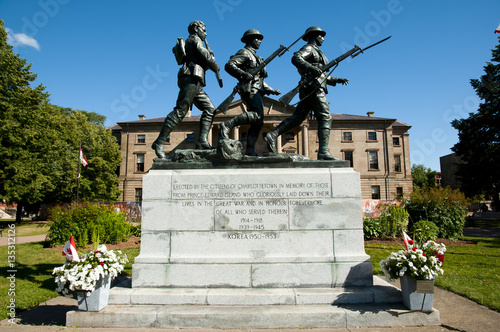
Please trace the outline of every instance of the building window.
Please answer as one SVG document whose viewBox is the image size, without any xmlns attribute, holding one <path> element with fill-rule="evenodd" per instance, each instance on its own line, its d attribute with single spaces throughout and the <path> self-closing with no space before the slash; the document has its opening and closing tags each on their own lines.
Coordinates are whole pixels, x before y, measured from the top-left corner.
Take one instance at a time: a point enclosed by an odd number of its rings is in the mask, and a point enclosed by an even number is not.
<svg viewBox="0 0 500 332">
<path fill-rule="evenodd" d="M 135 202 L 142 202 L 142 188 L 136 188 L 135 191 Z"/>
<path fill-rule="evenodd" d="M 380 199 L 380 186 L 371 186 L 372 199 L 378 199 L 376 200 Z"/>
<path fill-rule="evenodd" d="M 138 135 L 137 136 L 137 143 L 140 144 L 145 144 L 146 142 L 146 135 L 140 134 Z"/>
<path fill-rule="evenodd" d="M 288 141 L 293 141 L 295 140 L 295 136 L 293 132 L 287 132 L 285 135 L 285 140 Z"/>
<path fill-rule="evenodd" d="M 342 141 L 348 142 L 352 142 L 352 132 L 343 132 L 343 137 Z"/>
<path fill-rule="evenodd" d="M 395 155 L 394 158 L 395 168 L 395 172 L 401 172 L 401 156 L 399 155 Z"/>
<path fill-rule="evenodd" d="M 170 135 L 166 137 L 168 138 L 165 139 L 165 144 L 170 144 Z"/>
<path fill-rule="evenodd" d="M 377 133 L 375 132 L 368 132 L 368 141 L 377 141 Z"/>
<path fill-rule="evenodd" d="M 368 152 L 369 156 L 369 169 L 372 170 L 377 170 L 379 169 L 378 160 L 378 151 L 370 151 Z"/>
<path fill-rule="evenodd" d="M 393 145 L 396 146 L 400 146 L 400 138 L 398 137 L 393 137 Z"/>
<path fill-rule="evenodd" d="M 353 167 L 353 151 L 344 151 L 344 160 L 346 160 L 350 162 L 350 167 Z"/>
<path fill-rule="evenodd" d="M 136 157 L 136 172 L 144 172 L 144 154 L 137 154 Z"/>
<path fill-rule="evenodd" d="M 397 187 L 396 190 L 396 198 L 402 198 L 403 196 L 403 187 Z"/>
<path fill-rule="evenodd" d="M 194 143 L 195 141 L 195 134 L 191 133 L 192 134 L 187 134 L 186 139 L 187 142 L 190 143 Z"/>
</svg>

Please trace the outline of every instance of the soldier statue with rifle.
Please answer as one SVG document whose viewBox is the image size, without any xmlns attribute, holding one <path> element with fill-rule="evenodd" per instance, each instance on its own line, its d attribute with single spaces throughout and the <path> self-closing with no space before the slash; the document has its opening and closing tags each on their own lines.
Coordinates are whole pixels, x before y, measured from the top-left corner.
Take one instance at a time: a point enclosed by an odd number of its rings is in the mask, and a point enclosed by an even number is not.
<svg viewBox="0 0 500 332">
<path fill-rule="evenodd" d="M 265 60 L 256 54 L 256 50 L 259 49 L 263 36 L 257 29 L 248 29 L 240 40 L 247 45 L 231 57 L 225 66 L 225 70 L 232 76 L 239 80 L 239 83 L 235 89 L 240 95 L 243 102 L 247 108 L 247 112 L 240 114 L 233 118 L 219 124 L 222 139 L 228 139 L 230 131 L 234 127 L 245 124 L 249 124 L 250 126 L 247 137 L 246 155 L 257 156 L 255 150 L 255 146 L 259 133 L 263 126 L 264 112 L 263 95 L 270 94 L 279 95 L 281 92 L 270 87 L 263 81 L 267 76 L 267 72 L 264 64 Z M 223 113 L 225 113 L 225 107 L 219 106 Z M 255 71 L 259 66 L 263 68 L 256 72 Z M 228 100 L 232 100 L 231 95 Z"/>
<path fill-rule="evenodd" d="M 337 78 L 330 76 L 322 70 L 322 66 L 328 64 L 327 58 L 319 48 L 323 43 L 326 32 L 320 28 L 314 26 L 307 29 L 302 39 L 308 43 L 292 56 L 292 62 L 297 68 L 303 80 L 307 77 L 314 77 L 308 83 L 300 87 L 299 92 L 300 100 L 293 114 L 284 120 L 274 129 L 264 137 L 270 152 L 277 153 L 276 143 L 278 136 L 300 125 L 312 110 L 318 122 L 318 135 L 319 139 L 318 160 L 335 160 L 336 158 L 331 155 L 328 148 L 331 125 L 331 116 L 329 108 L 329 104 L 326 95 L 328 92 L 326 85 L 347 84 L 348 80 L 344 78 Z"/>
<path fill-rule="evenodd" d="M 166 116 L 163 126 L 159 135 L 152 145 L 158 158 L 165 159 L 164 144 L 167 138 L 176 125 L 183 119 L 193 104 L 202 111 L 200 122 L 200 133 L 196 145 L 196 149 L 212 149 L 207 139 L 213 120 L 215 112 L 215 108 L 210 99 L 203 89 L 205 85 L 205 71 L 210 69 L 216 73 L 220 87 L 222 87 L 222 80 L 219 74 L 219 68 L 206 40 L 207 33 L 205 24 L 200 21 L 192 21 L 188 27 L 189 36 L 185 42 L 182 38 L 177 38 L 177 43 L 173 50 L 178 63 L 183 67 L 179 70 L 178 77 L 178 85 L 180 89 L 175 108 Z"/>
</svg>

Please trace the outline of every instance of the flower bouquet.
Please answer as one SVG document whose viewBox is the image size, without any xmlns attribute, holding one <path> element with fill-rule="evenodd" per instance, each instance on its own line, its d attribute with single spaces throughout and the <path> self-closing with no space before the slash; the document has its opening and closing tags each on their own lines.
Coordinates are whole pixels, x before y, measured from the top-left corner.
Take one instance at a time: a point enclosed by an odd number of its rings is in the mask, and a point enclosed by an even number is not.
<svg viewBox="0 0 500 332">
<path fill-rule="evenodd" d="M 442 267 L 444 260 L 444 253 L 447 247 L 443 244 L 438 244 L 433 241 L 428 241 L 420 247 L 414 243 L 411 239 L 407 240 L 405 238 L 406 250 L 401 250 L 397 252 L 392 252 L 385 260 L 381 260 L 379 264 L 388 281 L 392 281 L 401 277 L 405 276 L 413 278 L 417 280 L 433 280 L 440 274 L 444 273 Z"/>
<path fill-rule="evenodd" d="M 119 275 L 123 270 L 125 265 L 128 261 L 127 256 L 120 251 L 107 250 L 106 245 L 99 245 L 96 249 L 76 260 L 66 260 L 63 266 L 55 267 L 52 274 L 56 276 L 55 281 L 57 285 L 56 291 L 66 294 L 70 291 L 81 290 L 86 291 L 86 295 L 89 296 L 91 292 L 95 290 L 98 281 L 108 276 L 113 279 Z"/>
</svg>

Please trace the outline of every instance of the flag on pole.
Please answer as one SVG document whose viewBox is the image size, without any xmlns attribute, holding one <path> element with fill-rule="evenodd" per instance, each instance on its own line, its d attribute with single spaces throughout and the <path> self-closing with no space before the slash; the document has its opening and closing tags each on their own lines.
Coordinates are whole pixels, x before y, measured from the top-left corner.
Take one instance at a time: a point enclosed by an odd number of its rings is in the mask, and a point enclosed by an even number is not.
<svg viewBox="0 0 500 332">
<path fill-rule="evenodd" d="M 499 25 L 495 31 L 493 32 L 496 33 L 500 33 L 500 23 Z"/>
<path fill-rule="evenodd" d="M 76 246 L 73 236 L 71 234 L 70 238 L 63 249 L 62 254 L 64 256 L 66 256 L 66 259 L 69 260 L 79 261 L 79 258 L 77 253 Z"/>
<path fill-rule="evenodd" d="M 406 250 L 410 250 L 413 246 L 414 241 L 404 232 L 406 231 L 402 231 L 403 235 L 403 239 L 405 244 Z"/>
<path fill-rule="evenodd" d="M 79 156 L 80 162 L 83 166 L 87 166 L 88 164 L 88 162 L 84 155 L 82 150 L 80 146 L 80 152 Z"/>
</svg>

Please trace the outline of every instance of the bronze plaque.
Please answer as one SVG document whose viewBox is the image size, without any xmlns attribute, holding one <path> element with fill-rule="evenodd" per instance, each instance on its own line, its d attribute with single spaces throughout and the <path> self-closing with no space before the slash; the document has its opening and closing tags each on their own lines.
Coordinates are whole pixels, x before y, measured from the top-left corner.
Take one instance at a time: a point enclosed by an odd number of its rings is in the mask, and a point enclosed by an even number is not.
<svg viewBox="0 0 500 332">
<path fill-rule="evenodd" d="M 434 284 L 433 280 L 417 280 L 417 293 L 428 293 L 433 294 L 434 292 Z"/>
</svg>

